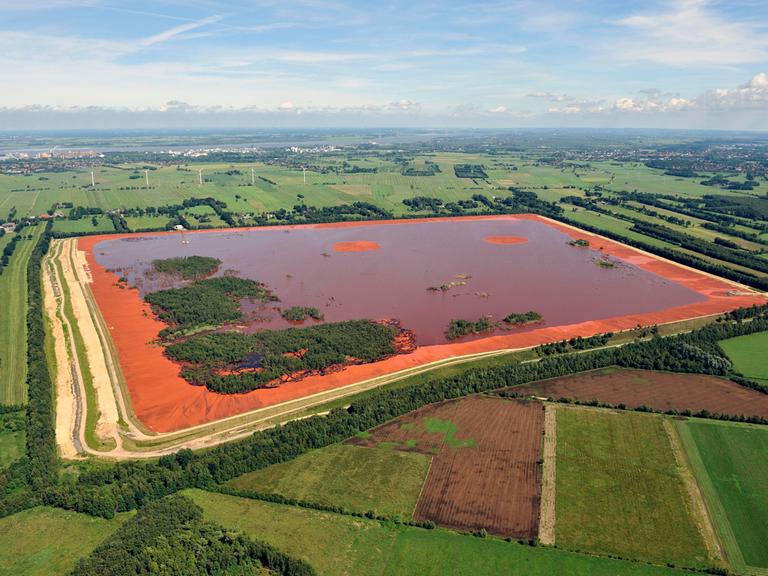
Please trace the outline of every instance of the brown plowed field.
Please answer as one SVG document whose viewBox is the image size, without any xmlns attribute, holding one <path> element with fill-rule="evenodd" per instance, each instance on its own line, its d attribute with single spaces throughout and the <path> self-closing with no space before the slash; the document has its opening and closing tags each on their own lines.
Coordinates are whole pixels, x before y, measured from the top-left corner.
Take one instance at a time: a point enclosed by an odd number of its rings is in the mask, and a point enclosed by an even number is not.
<svg viewBox="0 0 768 576">
<path fill-rule="evenodd" d="M 610 368 L 603 370 L 593 371 L 567 377 L 546 380 L 523 386 L 507 389 L 503 392 L 515 392 L 522 395 L 531 395 L 556 399 L 569 398 L 585 402 L 596 400 L 601 403 L 614 405 L 623 404 L 630 408 L 636 408 L 644 405 L 659 411 L 679 411 L 690 410 L 693 414 L 705 410 L 715 414 L 768 418 L 768 396 L 725 379 L 712 376 Z"/>
<path fill-rule="evenodd" d="M 420 521 L 430 520 L 439 525 L 465 531 L 485 530 L 490 534 L 520 538 L 532 538 L 537 535 L 541 478 L 539 461 L 541 449 L 543 421 L 543 407 L 537 402 L 502 401 L 485 397 L 472 397 L 461 400 L 432 405 L 374 429 L 368 438 L 352 438 L 351 443 L 368 446 L 393 443 L 395 449 L 412 450 L 435 455 L 413 517 Z"/>
</svg>

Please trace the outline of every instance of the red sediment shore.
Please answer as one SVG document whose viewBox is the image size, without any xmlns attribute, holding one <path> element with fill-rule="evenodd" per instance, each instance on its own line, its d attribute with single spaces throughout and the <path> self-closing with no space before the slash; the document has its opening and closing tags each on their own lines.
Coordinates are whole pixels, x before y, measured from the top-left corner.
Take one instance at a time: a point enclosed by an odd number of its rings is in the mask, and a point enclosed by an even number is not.
<svg viewBox="0 0 768 576">
<path fill-rule="evenodd" d="M 117 234 L 79 238 L 79 248 L 85 251 L 93 280 L 90 287 L 112 336 L 136 415 L 146 427 L 159 432 L 170 432 L 269 406 L 451 357 L 503 349 L 523 348 L 574 337 L 631 329 L 638 325 L 661 324 L 725 312 L 739 307 L 765 303 L 765 297 L 756 293 L 729 295 L 736 287 L 734 283 L 692 270 L 618 243 L 535 215 L 521 215 L 426 219 L 421 221 L 481 220 L 485 219 L 510 220 L 528 219 L 543 222 L 576 239 L 587 239 L 592 247 L 685 286 L 707 297 L 704 301 L 655 312 L 622 316 L 562 326 L 544 327 L 522 333 L 505 334 L 472 341 L 420 347 L 410 354 L 394 356 L 376 363 L 350 366 L 337 373 L 310 376 L 300 381 L 273 388 L 261 389 L 244 394 L 223 395 L 189 384 L 179 376 L 179 367 L 163 355 L 162 347 L 153 343 L 164 324 L 156 319 L 136 289 L 127 290 L 116 285 L 117 277 L 98 264 L 93 254 L 93 247 L 103 240 L 138 236 L 134 234 Z M 392 220 L 308 225 L 318 227 L 363 227 L 372 225 L 414 223 L 407 220 Z M 288 229 L 296 226 L 274 227 Z"/>
<path fill-rule="evenodd" d="M 490 244 L 505 245 L 510 245 L 527 243 L 529 239 L 522 237 L 501 235 L 503 236 L 485 236 L 484 241 Z"/>
<path fill-rule="evenodd" d="M 380 247 L 378 243 L 370 241 L 345 241 L 341 242 L 338 242 L 333 245 L 333 250 L 336 252 L 357 252 L 378 250 Z"/>
</svg>

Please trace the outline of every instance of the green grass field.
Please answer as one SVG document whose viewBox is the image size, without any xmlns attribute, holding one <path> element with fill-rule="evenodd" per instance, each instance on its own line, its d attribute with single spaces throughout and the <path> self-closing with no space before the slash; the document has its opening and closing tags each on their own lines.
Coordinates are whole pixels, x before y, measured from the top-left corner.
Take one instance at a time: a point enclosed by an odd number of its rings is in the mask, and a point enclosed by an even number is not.
<svg viewBox="0 0 768 576">
<path fill-rule="evenodd" d="M 0 303 L 2 303 L 2 318 L 0 322 L 0 404 L 5 405 L 22 404 L 26 402 L 26 331 L 27 287 L 26 268 L 31 253 L 44 228 L 42 224 L 22 230 L 22 236 L 33 235 L 31 240 L 24 239 L 19 241 L 8 265 L 0 277 Z"/>
<path fill-rule="evenodd" d="M 747 566 L 768 569 L 768 546 L 765 539 L 768 534 L 768 469 L 768 430 L 762 427 L 698 421 L 678 422 L 678 429 L 696 477 L 707 502 L 708 509 L 729 561 L 735 569 L 740 570 Z"/>
<path fill-rule="evenodd" d="M 660 563 L 671 562 L 678 566 L 705 567 L 709 565 L 706 546 L 689 511 L 688 500 L 661 416 L 575 408 L 559 408 L 557 412 L 556 507 L 556 544 L 568 549 L 580 550 Z"/>
<path fill-rule="evenodd" d="M 25 449 L 25 437 L 26 415 L 25 410 L 20 410 L 12 412 L 0 414 L 0 469 L 4 468 L 24 455 Z"/>
<path fill-rule="evenodd" d="M 765 359 L 768 354 L 768 332 L 761 332 L 718 342 L 720 346 L 732 362 L 736 369 L 747 377 L 768 385 L 768 363 Z"/>
<path fill-rule="evenodd" d="M 618 574 L 643 576 L 684 574 L 684 572 L 649 565 L 576 554 L 549 548 L 536 548 L 489 538 L 479 538 L 438 529 L 430 530 L 386 524 L 359 518 L 193 490 L 183 492 L 202 507 L 206 518 L 227 527 L 273 544 L 286 553 L 305 559 L 322 575 L 388 576 L 405 575 L 441 576 L 447 574 L 462 576 L 520 575 L 531 576 L 559 574 L 605 576 Z"/>
<path fill-rule="evenodd" d="M 0 574 L 7 575 L 42 576 L 64 575 L 71 571 L 78 559 L 85 557 L 116 530 L 129 515 L 121 515 L 110 521 L 64 510 L 44 507 L 34 508 L 0 519 Z"/>
<path fill-rule="evenodd" d="M 111 220 L 107 216 L 101 215 L 95 216 L 97 225 L 93 226 L 92 217 L 87 216 L 77 220 L 59 219 L 55 220 L 53 227 L 53 232 L 70 233 L 88 233 L 99 232 L 106 233 L 115 232 L 114 226 Z"/>
<path fill-rule="evenodd" d="M 429 468 L 430 457 L 420 454 L 339 444 L 310 452 L 293 460 L 243 475 L 229 482 L 229 486 L 242 490 L 275 493 L 289 497 L 341 507 L 349 511 L 365 512 L 371 510 L 384 515 L 399 515 L 404 519 L 410 519 Z"/>
</svg>

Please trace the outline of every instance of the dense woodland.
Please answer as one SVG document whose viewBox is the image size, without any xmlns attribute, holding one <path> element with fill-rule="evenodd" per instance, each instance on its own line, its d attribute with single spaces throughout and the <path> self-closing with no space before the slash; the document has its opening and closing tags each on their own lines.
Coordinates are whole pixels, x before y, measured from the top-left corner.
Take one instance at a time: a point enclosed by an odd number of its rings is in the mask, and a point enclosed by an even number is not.
<svg viewBox="0 0 768 576">
<path fill-rule="evenodd" d="M 224 576 L 235 568 L 241 568 L 240 574 L 258 573 L 264 567 L 271 574 L 287 576 L 310 576 L 316 572 L 303 561 L 289 557 L 267 544 L 255 541 L 202 519 L 202 510 L 193 502 L 184 496 L 174 495 L 151 503 L 142 509 L 109 538 L 95 549 L 88 558 L 80 559 L 71 576 L 133 576 L 155 574 L 194 576 Z"/>
<path fill-rule="evenodd" d="M 216 332 L 193 336 L 183 341 L 169 345 L 166 349 L 167 357 L 185 364 L 181 375 L 192 384 L 205 386 L 214 391 L 222 393 L 241 393 L 262 387 L 277 379 L 314 371 L 320 371 L 352 362 L 373 362 L 395 353 L 393 341 L 398 331 L 396 327 L 363 320 L 356 320 L 280 330 L 265 330 L 249 335 L 236 332 Z"/>
</svg>

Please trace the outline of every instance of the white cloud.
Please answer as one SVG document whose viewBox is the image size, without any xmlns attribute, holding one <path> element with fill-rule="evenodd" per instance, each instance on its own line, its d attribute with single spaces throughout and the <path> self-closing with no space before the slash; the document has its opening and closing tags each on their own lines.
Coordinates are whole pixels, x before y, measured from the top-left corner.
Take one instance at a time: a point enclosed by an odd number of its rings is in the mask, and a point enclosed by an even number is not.
<svg viewBox="0 0 768 576">
<path fill-rule="evenodd" d="M 759 24 L 753 22 L 728 20 L 711 8 L 710 0 L 675 0 L 666 10 L 632 15 L 614 22 L 623 29 L 621 38 L 614 40 L 606 49 L 617 58 L 630 61 L 644 61 L 673 66 L 718 65 L 732 65 L 768 61 L 768 33 L 765 23 Z"/>
<path fill-rule="evenodd" d="M 547 112 L 565 114 L 613 112 L 652 113 L 664 113 L 686 111 L 702 111 L 707 112 L 727 110 L 735 111 L 750 110 L 765 110 L 768 114 L 768 73 L 758 73 L 750 81 L 731 89 L 713 89 L 690 99 L 674 94 L 666 94 L 657 89 L 647 89 L 639 91 L 640 97 L 619 97 L 611 105 L 605 106 L 602 101 L 577 101 L 573 99 L 568 100 L 564 106 L 549 108 Z"/>
<path fill-rule="evenodd" d="M 733 89 L 718 89 L 707 92 L 696 100 L 699 105 L 708 109 L 765 109 L 768 113 L 768 74 L 763 72 L 757 74 L 748 82 Z"/>
<path fill-rule="evenodd" d="M 500 105 L 493 108 L 488 109 L 487 112 L 491 114 L 500 114 L 507 113 L 509 109 L 505 106 Z"/>
<path fill-rule="evenodd" d="M 200 20 L 179 25 L 149 37 L 145 38 L 139 42 L 140 45 L 146 47 L 165 42 L 174 38 L 182 34 L 219 21 L 223 17 L 219 16 L 211 16 Z"/>
<path fill-rule="evenodd" d="M 527 97 L 531 98 L 544 99 L 553 102 L 562 102 L 571 101 L 575 100 L 575 98 L 566 94 L 557 94 L 552 92 L 546 91 L 541 91 L 528 94 Z"/>
</svg>

